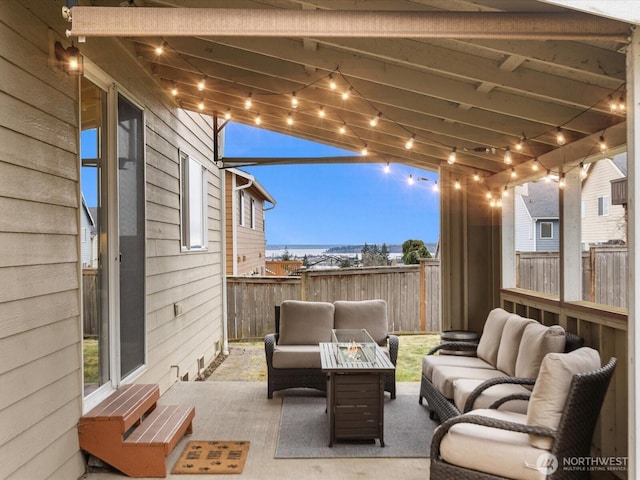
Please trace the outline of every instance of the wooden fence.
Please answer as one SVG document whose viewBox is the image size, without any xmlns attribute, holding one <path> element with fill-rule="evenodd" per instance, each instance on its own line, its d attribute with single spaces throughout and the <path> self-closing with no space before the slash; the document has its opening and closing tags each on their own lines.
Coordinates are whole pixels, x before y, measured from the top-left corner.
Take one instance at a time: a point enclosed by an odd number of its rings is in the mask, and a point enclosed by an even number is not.
<svg viewBox="0 0 640 480">
<path fill-rule="evenodd" d="M 274 317 L 274 307 L 287 299 L 300 299 L 313 301 L 360 300 L 380 298 L 387 302 L 391 331 L 419 333 L 440 331 L 440 260 L 425 260 L 418 266 L 356 268 L 335 270 L 316 270 L 304 271 L 300 277 L 227 277 L 227 315 L 229 339 L 251 339 L 260 338 L 275 330 Z"/>
<path fill-rule="evenodd" d="M 98 280 L 97 269 L 89 269 L 85 268 L 82 272 L 83 294 L 83 331 L 84 337 L 98 337 Z"/>
<path fill-rule="evenodd" d="M 287 276 L 292 274 L 297 275 L 300 270 L 303 266 L 303 261 L 293 261 L 271 260 L 265 260 L 265 270 L 267 276 Z"/>
<path fill-rule="evenodd" d="M 582 255 L 582 300 L 616 307 L 627 308 L 627 281 L 628 273 L 627 248 L 619 246 L 600 246 L 591 248 Z M 516 256 L 517 274 L 517 287 L 547 294 L 559 295 L 559 252 L 518 252 Z"/>
</svg>

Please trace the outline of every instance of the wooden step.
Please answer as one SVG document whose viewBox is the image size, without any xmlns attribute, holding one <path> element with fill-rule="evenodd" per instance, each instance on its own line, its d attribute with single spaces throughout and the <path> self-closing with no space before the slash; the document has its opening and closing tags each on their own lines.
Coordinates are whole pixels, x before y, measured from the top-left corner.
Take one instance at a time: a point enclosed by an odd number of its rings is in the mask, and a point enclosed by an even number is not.
<svg viewBox="0 0 640 480">
<path fill-rule="evenodd" d="M 166 458 L 184 435 L 192 432 L 192 422 L 195 415 L 195 408 L 190 406 L 157 406 L 156 402 L 159 398 L 159 389 L 157 385 L 128 385 L 119 389 L 80 419 L 78 427 L 80 448 L 99 458 L 128 476 L 135 477 L 166 477 Z"/>
</svg>

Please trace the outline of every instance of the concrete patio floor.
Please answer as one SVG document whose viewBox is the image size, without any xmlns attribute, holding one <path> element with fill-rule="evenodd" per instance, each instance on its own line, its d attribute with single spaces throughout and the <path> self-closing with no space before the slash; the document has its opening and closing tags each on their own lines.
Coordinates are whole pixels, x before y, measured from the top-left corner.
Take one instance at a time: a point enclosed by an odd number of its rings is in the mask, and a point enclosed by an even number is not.
<svg viewBox="0 0 640 480">
<path fill-rule="evenodd" d="M 429 480 L 429 458 L 356 458 L 274 459 L 282 405 L 282 397 L 276 393 L 273 399 L 268 400 L 266 382 L 216 381 L 180 382 L 171 387 L 160 399 L 160 404 L 191 404 L 197 408 L 193 426 L 193 434 L 182 439 L 167 460 L 167 468 L 169 472 L 179 457 L 188 440 L 247 440 L 251 442 L 248 458 L 243 473 L 230 477 L 246 480 L 329 479 L 333 480 L 378 479 Z M 397 383 L 397 395 L 412 395 L 418 402 L 419 382 Z M 118 473 L 88 473 L 83 478 L 90 480 L 121 480 L 126 477 Z M 173 475 L 169 473 L 166 478 L 172 479 L 193 480 L 211 478 L 215 475 Z"/>
</svg>

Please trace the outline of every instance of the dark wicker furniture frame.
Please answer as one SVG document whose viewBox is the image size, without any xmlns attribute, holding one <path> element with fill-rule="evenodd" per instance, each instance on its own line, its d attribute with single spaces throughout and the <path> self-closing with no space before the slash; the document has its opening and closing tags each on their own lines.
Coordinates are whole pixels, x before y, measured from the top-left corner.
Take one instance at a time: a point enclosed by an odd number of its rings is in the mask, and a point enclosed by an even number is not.
<svg viewBox="0 0 640 480">
<path fill-rule="evenodd" d="M 279 337 L 279 306 L 275 306 L 275 321 L 276 333 L 267 334 L 264 339 L 267 368 L 268 398 L 273 398 L 273 392 L 291 388 L 311 388 L 326 392 L 327 388 L 327 375 L 319 368 L 298 368 L 278 369 L 273 366 L 273 353 Z M 387 338 L 388 340 L 388 348 L 391 362 L 395 366 L 397 362 L 398 351 L 399 347 L 399 337 L 390 333 Z M 390 393 L 392 399 L 396 399 L 396 376 L 395 371 L 384 374 L 384 390 Z"/>
<path fill-rule="evenodd" d="M 442 422 L 462 414 L 452 401 L 444 397 L 428 378 L 422 375 L 421 380 L 419 403 L 422 404 L 423 398 L 426 399 L 429 410 L 431 420 L 437 419 Z M 486 381 L 479 385 L 469 396 L 465 404 L 464 413 L 471 410 L 475 401 L 483 391 L 494 385 L 507 383 L 525 385 L 533 385 L 536 379 L 527 379 L 516 377 L 498 377 Z M 465 342 L 449 342 L 440 344 L 430 350 L 426 355 L 432 355 L 441 350 L 475 352 L 478 344 Z M 583 346 L 584 340 L 576 335 L 566 331 L 565 354 Z M 524 399 L 529 398 L 524 395 L 513 395 L 500 400 L 501 404 L 509 400 Z"/>
<path fill-rule="evenodd" d="M 554 439 L 550 452 L 558 459 L 558 469 L 547 477 L 548 480 L 587 480 L 590 476 L 588 469 L 562 469 L 563 458 L 589 457 L 593 433 L 607 389 L 614 372 L 617 360 L 613 356 L 606 366 L 592 372 L 578 374 L 573 377 L 564 410 L 557 430 L 501 421 L 477 415 L 464 415 L 447 420 L 436 430 L 431 446 L 431 477 L 440 480 L 506 480 L 506 478 L 468 469 L 447 463 L 440 455 L 440 444 L 445 435 L 454 424 L 461 423 L 472 423 L 500 429 L 546 436 Z"/>
</svg>

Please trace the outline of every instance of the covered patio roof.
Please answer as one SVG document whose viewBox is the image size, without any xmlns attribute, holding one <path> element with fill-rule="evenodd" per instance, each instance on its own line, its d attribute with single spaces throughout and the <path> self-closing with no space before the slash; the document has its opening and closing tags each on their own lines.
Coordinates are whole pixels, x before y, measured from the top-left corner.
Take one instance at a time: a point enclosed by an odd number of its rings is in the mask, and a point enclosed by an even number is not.
<svg viewBox="0 0 640 480">
<path fill-rule="evenodd" d="M 91 0 L 92 7 L 74 7 L 71 13 L 71 36 L 113 36 L 125 38 L 132 51 L 169 93 L 175 88 L 175 101 L 188 110 L 212 112 L 223 119 L 227 113 L 233 121 L 254 126 L 259 116 L 259 127 L 359 152 L 366 147 L 367 154 L 355 157 L 271 159 L 259 158 L 224 159 L 225 166 L 277 163 L 342 162 L 398 162 L 436 172 L 443 165 L 461 175 L 479 173 L 491 188 L 507 184 L 513 166 L 520 178 L 539 176 L 567 161 L 574 162 L 599 154 L 599 137 L 604 137 L 608 150 L 625 144 L 625 54 L 631 26 L 624 22 L 578 12 L 535 0 L 366 0 L 236 0 L 211 2 L 203 0 Z M 556 136 L 560 127 L 566 142 L 560 146 Z M 505 163 L 505 154 L 511 155 L 512 164 Z M 453 151 L 456 163 L 447 163 Z M 536 158 L 539 171 L 531 170 Z M 244 108 L 248 96 L 252 106 Z M 203 91 L 197 84 L 205 79 Z"/>
</svg>

